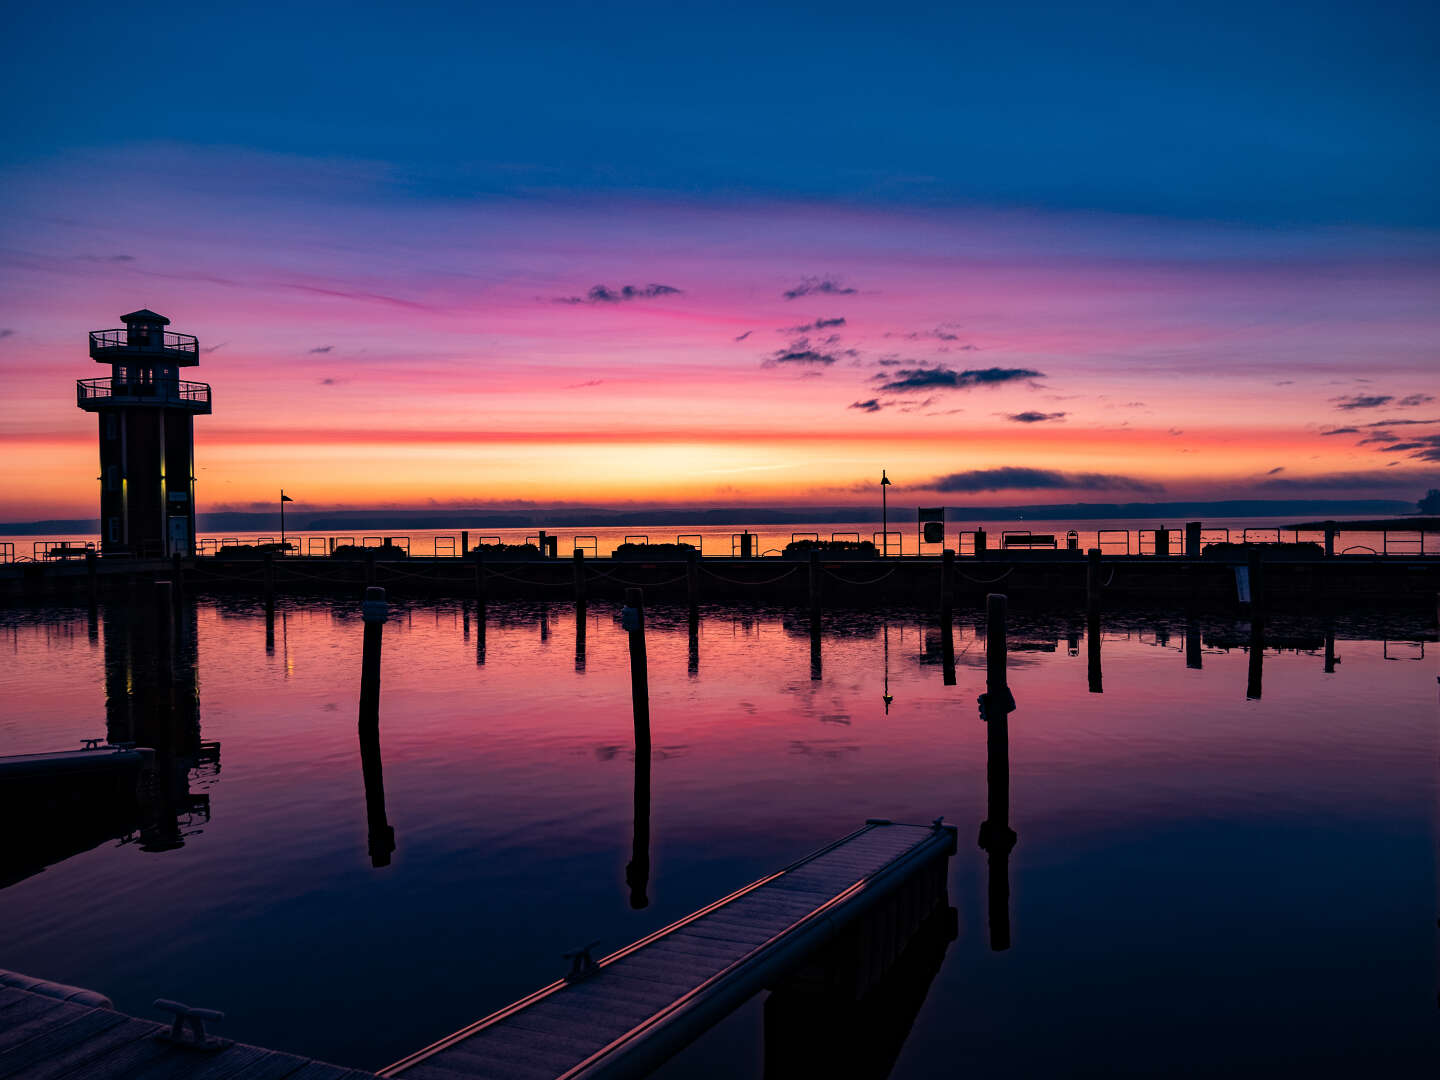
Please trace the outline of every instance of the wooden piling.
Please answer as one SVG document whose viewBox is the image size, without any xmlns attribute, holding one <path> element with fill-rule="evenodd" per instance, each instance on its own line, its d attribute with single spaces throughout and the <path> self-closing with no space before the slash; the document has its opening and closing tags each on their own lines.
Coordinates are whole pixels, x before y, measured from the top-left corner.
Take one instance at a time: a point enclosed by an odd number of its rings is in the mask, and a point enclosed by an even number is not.
<svg viewBox="0 0 1440 1080">
<path fill-rule="evenodd" d="M 978 527 L 974 534 L 974 554 L 976 558 L 983 558 L 986 556 L 988 543 L 986 531 L 982 527 Z"/>
<path fill-rule="evenodd" d="M 1201 557 L 1202 545 L 1202 523 L 1198 521 L 1185 523 L 1185 553 L 1187 557 L 1193 559 Z"/>
<path fill-rule="evenodd" d="M 1336 522 L 1327 520 L 1324 524 L 1324 547 L 1326 557 L 1332 557 L 1335 555 L 1335 542 L 1337 530 Z"/>
<path fill-rule="evenodd" d="M 384 588 L 368 587 L 361 606 L 363 622 L 362 664 L 358 727 L 367 819 L 368 851 L 373 868 L 388 866 L 396 846 L 394 828 L 387 822 L 378 726 L 378 715 L 383 627 L 389 613 Z"/>
<path fill-rule="evenodd" d="M 1009 856 L 1018 838 L 1010 823 L 1010 776 L 1008 734 L 1008 718 L 1013 700 L 1008 684 L 1007 597 L 1002 594 L 991 594 L 987 596 L 986 679 L 985 710 L 987 753 L 987 815 L 979 829 L 979 845 L 989 856 L 988 904 L 990 945 L 993 951 L 1004 951 L 1011 946 L 1009 909 Z"/>
<path fill-rule="evenodd" d="M 1155 531 L 1155 556 L 1169 556 L 1170 552 L 1170 529 L 1162 527 Z"/>
<path fill-rule="evenodd" d="M 821 572 L 819 551 L 812 550 L 809 555 L 809 595 L 810 615 L 812 623 L 818 622 L 821 617 Z"/>
<path fill-rule="evenodd" d="M 367 588 L 375 586 L 376 582 L 377 574 L 376 556 L 374 550 L 368 550 L 365 556 L 365 565 L 364 569 L 365 577 L 365 584 Z"/>
<path fill-rule="evenodd" d="M 85 556 L 89 602 L 89 606 L 93 609 L 98 605 L 98 560 L 96 552 L 88 549 Z"/>
<path fill-rule="evenodd" d="M 622 612 L 622 625 L 628 631 L 635 741 L 635 751 L 638 756 L 650 757 L 651 751 L 648 675 L 648 664 L 646 648 L 643 591 L 636 586 L 625 589 L 625 607 Z"/>
<path fill-rule="evenodd" d="M 945 548 L 942 555 L 940 589 L 940 608 L 942 625 L 949 626 L 953 618 L 953 604 L 955 573 L 955 553 L 953 549 Z"/>
<path fill-rule="evenodd" d="M 1263 561 L 1261 547 L 1253 546 L 1248 550 L 1247 558 L 1250 598 L 1250 609 L 1253 615 L 1262 614 L 1265 608 Z"/>
<path fill-rule="evenodd" d="M 468 530 L 462 530 L 460 535 L 461 537 L 461 556 L 464 557 L 468 554 L 469 548 L 469 535 Z"/>
<path fill-rule="evenodd" d="M 687 556 L 686 574 L 687 578 L 687 599 L 689 618 L 694 623 L 698 618 L 698 607 L 700 595 L 700 578 L 699 551 L 691 551 Z"/>
<path fill-rule="evenodd" d="M 477 546 L 474 561 L 474 592 L 483 616 L 486 603 L 485 558 L 483 550 Z"/>
<path fill-rule="evenodd" d="M 1087 614 L 1092 617 L 1098 616 L 1102 586 L 1100 574 L 1101 570 L 1101 552 L 1099 548 L 1090 548 L 1087 553 L 1086 584 Z"/>
<path fill-rule="evenodd" d="M 573 555 L 574 598 L 577 616 L 582 618 L 587 603 L 586 594 L 586 575 L 584 561 L 585 557 L 582 549 L 576 548 Z"/>
<path fill-rule="evenodd" d="M 272 552 L 265 552 L 263 566 L 263 581 L 264 601 L 267 612 L 273 613 L 275 604 L 275 591 L 276 585 L 275 576 L 274 557 Z"/>
</svg>

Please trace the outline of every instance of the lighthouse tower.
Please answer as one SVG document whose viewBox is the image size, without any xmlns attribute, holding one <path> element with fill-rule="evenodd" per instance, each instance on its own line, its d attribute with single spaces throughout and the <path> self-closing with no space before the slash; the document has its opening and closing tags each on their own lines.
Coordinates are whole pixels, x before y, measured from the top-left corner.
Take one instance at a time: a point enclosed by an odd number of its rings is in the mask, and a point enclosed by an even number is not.
<svg viewBox="0 0 1440 1080">
<path fill-rule="evenodd" d="M 198 365 L 198 341 L 194 336 L 166 331 L 170 319 L 145 309 L 121 316 L 125 328 L 93 331 L 89 333 L 89 354 L 98 363 L 111 365 L 111 377 L 77 380 L 77 405 L 99 416 L 100 500 L 101 553 L 146 556 L 193 555 L 195 534 L 193 416 L 211 413 L 211 389 L 208 384 L 179 380 L 179 368 Z"/>
</svg>

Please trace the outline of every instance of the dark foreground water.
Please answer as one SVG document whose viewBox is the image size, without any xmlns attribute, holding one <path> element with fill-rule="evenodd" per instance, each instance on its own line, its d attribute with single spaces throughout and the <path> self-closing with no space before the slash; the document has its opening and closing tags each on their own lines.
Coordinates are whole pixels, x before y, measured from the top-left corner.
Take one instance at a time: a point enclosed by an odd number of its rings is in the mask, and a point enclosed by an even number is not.
<svg viewBox="0 0 1440 1080">
<path fill-rule="evenodd" d="M 1013 611 L 1010 678 L 1020 708 L 1011 718 L 1012 822 L 1020 837 L 1008 864 L 1010 948 L 991 949 L 1008 913 L 991 909 L 992 873 L 974 835 L 986 812 L 986 737 L 974 705 L 984 679 L 984 636 L 970 611 L 956 614 L 956 685 L 945 686 L 940 632 L 923 617 L 901 611 L 829 617 L 817 656 L 801 617 L 782 611 L 706 611 L 692 640 L 681 611 L 651 611 L 649 642 L 654 740 L 649 882 L 625 883 L 636 839 L 627 645 L 612 606 L 591 606 L 581 655 L 571 608 L 492 604 L 482 640 L 472 610 L 458 605 L 395 608 L 385 630 L 381 728 L 385 819 L 395 832 L 395 850 L 370 833 L 356 724 L 361 626 L 354 603 L 282 606 L 269 649 L 260 609 L 205 601 L 184 611 L 168 676 L 152 620 L 117 609 L 0 611 L 0 754 L 67 748 L 95 735 L 158 743 L 174 775 L 161 817 L 42 868 L 14 854 L 45 822 L 9 819 L 0 893 L 0 967 L 98 989 L 141 1016 L 158 995 L 224 1009 L 232 1037 L 375 1069 L 557 977 L 563 952 L 598 937 L 608 952 L 876 817 L 960 823 L 950 886 L 959 937 L 896 986 L 884 1037 L 849 1016 L 828 1038 L 899 1045 L 893 1076 L 1433 1076 L 1440 1057 L 1436 881 L 1437 651 L 1433 619 L 1271 620 L 1258 665 L 1243 620 L 1108 616 L 1096 672 L 1082 622 Z M 666 1076 L 760 1076 L 767 1038 L 763 1001 L 753 1001 L 661 1071 Z M 1327 629 L 1338 660 L 1326 673 Z"/>
</svg>

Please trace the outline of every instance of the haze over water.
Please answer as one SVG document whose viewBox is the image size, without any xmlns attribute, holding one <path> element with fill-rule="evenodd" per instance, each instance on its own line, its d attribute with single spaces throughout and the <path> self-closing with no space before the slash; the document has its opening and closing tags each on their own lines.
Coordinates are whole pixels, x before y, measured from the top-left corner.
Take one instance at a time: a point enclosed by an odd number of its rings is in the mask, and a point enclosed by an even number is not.
<svg viewBox="0 0 1440 1080">
<path fill-rule="evenodd" d="M 940 814 L 961 828 L 949 889 L 960 926 L 926 997 L 893 1075 L 1195 1075 L 1430 1076 L 1440 1047 L 1435 991 L 1436 631 L 1430 616 L 1337 619 L 1337 670 L 1323 672 L 1323 621 L 1272 618 L 1260 699 L 1249 698 L 1248 624 L 1223 615 L 1202 619 L 1203 668 L 1187 668 L 1183 617 L 1107 615 L 1102 642 L 1103 694 L 1089 693 L 1082 614 L 1012 612 L 1010 682 L 1019 705 L 1012 719 L 1012 948 L 989 950 L 986 856 L 973 843 L 985 804 L 985 732 L 974 703 L 983 686 L 985 641 L 971 610 L 956 612 L 957 684 L 943 686 L 938 628 L 911 612 L 828 614 L 817 672 L 804 618 L 785 610 L 703 610 L 693 650 L 682 609 L 648 613 L 653 733 L 650 905 L 632 909 L 623 869 L 632 858 L 632 738 L 626 641 L 611 604 L 590 606 L 581 658 L 570 605 L 491 604 L 482 646 L 473 605 L 396 605 L 385 628 L 380 730 L 386 810 L 397 840 L 390 866 L 371 866 L 356 723 L 361 627 L 356 603 L 281 601 L 269 652 L 262 611 L 251 603 L 202 599 L 181 618 L 179 696 L 195 691 L 202 739 L 219 741 L 219 768 L 198 768 L 188 782 L 211 806 L 182 820 L 183 847 L 162 852 L 111 839 L 0 890 L 7 967 L 102 990 L 123 1010 L 148 1016 L 151 998 L 166 995 L 225 1009 L 233 1037 L 375 1069 L 559 976 L 562 952 L 599 937 L 609 952 L 877 816 L 925 822 Z M 105 605 L 92 635 L 83 608 L 1 612 L 0 741 L 8 753 L 57 749 L 106 732 L 107 658 L 110 696 L 143 693 L 148 620 Z M 671 1076 L 758 1076 L 763 1024 L 754 1001 L 669 1066 Z"/>
</svg>

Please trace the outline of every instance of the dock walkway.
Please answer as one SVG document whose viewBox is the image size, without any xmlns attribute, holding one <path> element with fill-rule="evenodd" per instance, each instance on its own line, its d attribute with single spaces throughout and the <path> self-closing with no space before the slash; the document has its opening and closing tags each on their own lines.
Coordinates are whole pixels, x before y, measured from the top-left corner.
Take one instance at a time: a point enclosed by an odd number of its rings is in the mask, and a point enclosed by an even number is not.
<svg viewBox="0 0 1440 1080">
<path fill-rule="evenodd" d="M 856 832 L 600 960 L 580 977 L 560 980 L 390 1066 L 379 1075 L 414 1080 L 569 1080 L 643 1076 L 755 993 L 775 983 L 847 931 L 863 931 L 868 957 L 859 967 L 873 966 L 903 949 L 904 937 L 923 919 L 943 891 L 945 860 L 955 849 L 955 828 L 938 823 L 923 827 L 874 820 Z"/>
<path fill-rule="evenodd" d="M 236 1042 L 211 1051 L 186 1047 L 167 1040 L 170 1025 L 131 1017 L 114 1010 L 107 998 L 92 992 L 0 971 L 0 1077 L 12 1080 L 199 1080 L 375 1080 L 375 1074 L 322 1063 L 306 1058 Z"/>
</svg>

